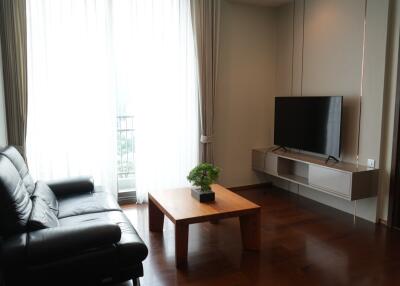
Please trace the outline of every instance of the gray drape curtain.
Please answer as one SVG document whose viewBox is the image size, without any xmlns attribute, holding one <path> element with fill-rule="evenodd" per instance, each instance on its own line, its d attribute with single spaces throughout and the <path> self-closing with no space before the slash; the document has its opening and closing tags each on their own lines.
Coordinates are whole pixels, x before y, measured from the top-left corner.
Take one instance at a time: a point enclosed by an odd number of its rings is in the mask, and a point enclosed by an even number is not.
<svg viewBox="0 0 400 286">
<path fill-rule="evenodd" d="M 220 18 L 220 0 L 190 0 L 191 7 L 192 19 L 198 65 L 199 94 L 200 108 L 200 128 L 201 132 L 200 143 L 200 160 L 203 162 L 213 163 L 213 132 L 214 110 L 214 100 L 216 92 L 219 40 Z"/>
<path fill-rule="evenodd" d="M 26 134 L 27 122 L 27 36 L 26 13 L 26 0 L 0 0 L 0 30 L 2 57 L 6 112 L 7 126 L 8 144 L 16 146 L 25 157 Z"/>
</svg>

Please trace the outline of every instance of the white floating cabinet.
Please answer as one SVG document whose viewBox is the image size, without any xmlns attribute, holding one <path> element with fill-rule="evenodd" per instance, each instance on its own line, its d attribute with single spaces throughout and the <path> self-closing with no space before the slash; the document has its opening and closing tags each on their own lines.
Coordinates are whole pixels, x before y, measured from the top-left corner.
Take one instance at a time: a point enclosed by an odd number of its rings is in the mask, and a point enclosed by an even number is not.
<svg viewBox="0 0 400 286">
<path fill-rule="evenodd" d="M 341 162 L 326 162 L 324 158 L 319 157 L 312 155 L 290 151 L 273 151 L 270 149 L 253 149 L 252 153 L 253 165 L 254 170 L 266 173 L 294 183 L 350 201 L 376 196 L 378 188 L 378 180 L 379 170 L 359 165 Z"/>
</svg>

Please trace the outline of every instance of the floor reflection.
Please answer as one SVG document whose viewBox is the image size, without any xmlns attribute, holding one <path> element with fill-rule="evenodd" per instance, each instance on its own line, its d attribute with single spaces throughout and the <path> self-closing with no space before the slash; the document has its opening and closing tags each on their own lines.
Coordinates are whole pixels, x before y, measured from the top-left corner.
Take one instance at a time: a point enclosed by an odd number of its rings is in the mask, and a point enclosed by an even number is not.
<svg viewBox="0 0 400 286">
<path fill-rule="evenodd" d="M 398 232 L 390 233 L 383 227 L 361 220 L 353 224 L 352 216 L 304 198 L 299 198 L 294 195 L 278 189 L 242 191 L 240 194 L 262 206 L 262 248 L 260 253 L 242 251 L 239 223 L 237 219 L 221 220 L 218 224 L 202 223 L 190 226 L 189 237 L 188 264 L 187 269 L 177 270 L 175 266 L 174 250 L 175 252 L 174 226 L 166 217 L 163 233 L 149 233 L 148 227 L 147 205 L 131 205 L 123 209 L 150 249 L 149 257 L 144 262 L 144 276 L 141 280 L 142 285 L 300 285 L 392 285 L 387 283 L 400 280 L 400 273 L 388 271 L 391 265 L 400 266 L 400 236 Z"/>
</svg>

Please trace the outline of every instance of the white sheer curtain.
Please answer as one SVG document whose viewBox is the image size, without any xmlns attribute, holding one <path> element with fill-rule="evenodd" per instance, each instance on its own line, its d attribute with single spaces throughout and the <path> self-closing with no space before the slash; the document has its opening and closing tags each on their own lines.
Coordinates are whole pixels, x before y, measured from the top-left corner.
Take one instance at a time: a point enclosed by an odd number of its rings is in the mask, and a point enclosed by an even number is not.
<svg viewBox="0 0 400 286">
<path fill-rule="evenodd" d="M 117 98 L 125 98 L 129 109 L 135 117 L 136 126 L 135 135 L 136 152 L 135 157 L 137 202 L 146 202 L 148 191 L 187 186 L 186 174 L 198 163 L 199 137 L 199 123 L 195 60 L 189 1 L 184 0 L 27 0 L 28 28 L 28 95 L 29 101 L 27 151 L 30 170 L 37 178 L 46 179 L 85 174 L 93 175 L 97 183 L 105 186 L 116 193 L 116 110 Z"/>
<path fill-rule="evenodd" d="M 123 81 L 118 87 L 125 86 L 124 90 L 131 95 L 133 110 L 137 126 L 135 135 L 136 145 L 136 186 L 138 202 L 143 202 L 147 200 L 147 192 L 190 185 L 186 179 L 187 173 L 198 163 L 199 139 L 199 125 L 198 102 L 196 87 L 196 64 L 189 0 L 122 0 L 114 2 L 113 11 L 118 17 L 114 23 L 115 33 L 115 43 L 119 73 L 118 80 Z"/>
<path fill-rule="evenodd" d="M 101 185 L 116 194 L 116 136 L 115 132 L 116 120 L 114 92 L 115 88 L 113 69 L 110 25 L 111 19 L 109 1 L 27 0 L 28 37 L 28 113 L 27 156 L 31 172 L 38 179 L 46 180 L 81 175 L 93 175 L 96 184 Z"/>
</svg>

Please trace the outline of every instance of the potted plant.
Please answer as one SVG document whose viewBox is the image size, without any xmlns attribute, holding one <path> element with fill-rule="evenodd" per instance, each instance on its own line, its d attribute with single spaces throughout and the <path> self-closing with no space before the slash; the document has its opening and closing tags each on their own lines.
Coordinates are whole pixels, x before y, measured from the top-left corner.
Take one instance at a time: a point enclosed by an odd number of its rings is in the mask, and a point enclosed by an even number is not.
<svg viewBox="0 0 400 286">
<path fill-rule="evenodd" d="M 201 202 L 209 202 L 215 200 L 215 194 L 211 189 L 210 185 L 214 183 L 218 178 L 220 170 L 219 168 L 207 163 L 202 163 L 190 171 L 189 176 L 188 174 L 187 179 L 191 182 L 193 186 L 191 190 L 192 196 Z"/>
</svg>

